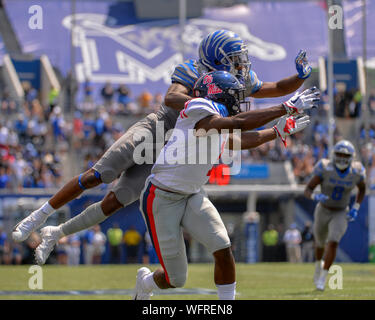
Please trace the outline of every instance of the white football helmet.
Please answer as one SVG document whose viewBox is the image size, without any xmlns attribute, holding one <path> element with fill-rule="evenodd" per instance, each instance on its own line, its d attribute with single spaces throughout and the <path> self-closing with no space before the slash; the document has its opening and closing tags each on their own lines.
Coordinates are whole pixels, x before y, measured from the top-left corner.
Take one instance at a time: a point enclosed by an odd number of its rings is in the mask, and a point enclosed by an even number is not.
<svg viewBox="0 0 375 320">
<path fill-rule="evenodd" d="M 334 147 L 333 149 L 332 158 L 334 165 L 340 170 L 344 170 L 350 166 L 353 159 L 355 155 L 355 149 L 353 145 L 350 141 L 346 140 L 340 140 L 342 141 L 337 142 Z"/>
</svg>

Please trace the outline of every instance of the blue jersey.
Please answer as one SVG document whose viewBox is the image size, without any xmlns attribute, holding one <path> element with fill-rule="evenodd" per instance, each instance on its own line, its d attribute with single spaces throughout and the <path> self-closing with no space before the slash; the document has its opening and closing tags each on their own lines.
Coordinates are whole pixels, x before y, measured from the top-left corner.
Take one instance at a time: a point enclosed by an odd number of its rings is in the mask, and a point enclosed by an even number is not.
<svg viewBox="0 0 375 320">
<path fill-rule="evenodd" d="M 205 73 L 208 73 L 209 71 L 206 67 L 201 64 L 196 60 L 192 59 L 178 65 L 175 69 L 171 77 L 173 83 L 180 83 L 189 89 L 189 94 L 191 95 L 195 83 L 198 78 Z M 258 91 L 262 87 L 263 82 L 259 80 L 256 74 L 253 70 L 250 70 L 249 76 L 246 80 L 245 84 L 246 88 L 246 95 L 248 96 Z"/>
</svg>

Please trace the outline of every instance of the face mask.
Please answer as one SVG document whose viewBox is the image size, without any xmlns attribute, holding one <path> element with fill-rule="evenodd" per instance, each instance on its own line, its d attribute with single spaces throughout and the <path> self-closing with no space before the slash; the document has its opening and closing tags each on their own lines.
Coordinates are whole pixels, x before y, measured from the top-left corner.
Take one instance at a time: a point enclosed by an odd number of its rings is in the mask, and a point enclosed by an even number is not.
<svg viewBox="0 0 375 320">
<path fill-rule="evenodd" d="M 346 158 L 338 156 L 335 155 L 335 157 L 334 162 L 336 167 L 340 170 L 345 170 L 350 164 L 350 158 Z"/>
</svg>

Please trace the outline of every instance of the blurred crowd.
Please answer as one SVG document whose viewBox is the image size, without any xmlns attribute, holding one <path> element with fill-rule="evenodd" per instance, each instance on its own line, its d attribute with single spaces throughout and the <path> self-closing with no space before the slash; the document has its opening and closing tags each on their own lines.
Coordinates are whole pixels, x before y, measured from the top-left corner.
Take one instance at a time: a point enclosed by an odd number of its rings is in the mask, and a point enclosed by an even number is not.
<svg viewBox="0 0 375 320">
<path fill-rule="evenodd" d="M 0 119 L 0 188 L 6 188 L 14 190 L 18 190 L 22 188 L 40 188 L 55 187 L 60 185 L 62 172 L 60 156 L 68 146 L 57 142 L 60 140 L 67 142 L 63 130 L 65 125 L 62 121 L 63 117 L 61 108 L 53 105 L 47 106 L 42 106 L 38 98 L 38 91 L 31 87 L 29 82 L 22 83 L 25 94 L 25 98 L 23 103 L 17 106 L 16 102 L 10 99 L 5 91 L 2 96 L 1 103 L 3 115 Z"/>
<path fill-rule="evenodd" d="M 291 263 L 314 262 L 315 258 L 314 251 L 314 237 L 312 227 L 312 222 L 307 220 L 302 231 L 298 228 L 296 223 L 292 223 L 285 231 L 282 224 L 275 227 L 273 224 L 269 224 L 266 229 L 262 234 L 262 262 L 276 262 L 287 261 Z"/>
<path fill-rule="evenodd" d="M 114 223 L 115 224 L 104 233 L 99 225 L 93 227 L 82 232 L 61 238 L 48 259 L 46 264 L 60 264 L 64 265 L 95 264 L 109 263 L 111 264 L 134 263 L 142 263 L 151 264 L 158 263 L 158 259 L 150 238 L 148 232 L 141 234 L 133 225 L 123 231 L 118 224 Z M 0 264 L 34 264 L 34 251 L 41 241 L 40 234 L 34 231 L 24 243 L 14 243 L 0 225 Z"/>
</svg>

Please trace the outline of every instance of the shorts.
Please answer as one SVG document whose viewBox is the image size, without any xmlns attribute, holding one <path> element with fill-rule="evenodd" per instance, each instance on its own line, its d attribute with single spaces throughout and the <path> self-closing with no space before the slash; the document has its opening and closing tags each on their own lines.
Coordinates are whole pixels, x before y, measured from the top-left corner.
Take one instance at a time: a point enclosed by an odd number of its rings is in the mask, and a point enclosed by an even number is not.
<svg viewBox="0 0 375 320">
<path fill-rule="evenodd" d="M 180 287 L 185 283 L 187 275 L 187 257 L 183 234 L 183 228 L 196 240 L 202 244 L 212 253 L 231 246 L 230 240 L 225 227 L 217 210 L 205 194 L 203 190 L 195 194 L 187 195 L 165 191 L 153 185 L 148 179 L 141 195 L 140 202 L 140 209 L 146 224 L 161 265 L 164 269 L 167 281 L 173 286 Z"/>
<path fill-rule="evenodd" d="M 347 213 L 347 209 L 336 211 L 330 210 L 324 207 L 319 203 L 318 203 L 315 209 L 314 216 L 314 227 L 313 227 L 316 246 L 320 248 L 324 247 L 326 242 L 330 242 L 330 241 L 339 243 L 341 239 L 347 230 L 348 222 L 346 215 Z"/>
<path fill-rule="evenodd" d="M 139 199 L 139 196 L 144 186 L 145 181 L 151 172 L 153 160 L 157 158 L 156 149 L 154 146 L 152 153 L 153 158 L 146 158 L 148 164 L 143 164 L 139 165 L 134 161 L 133 156 L 135 148 L 145 139 L 142 136 L 150 135 L 154 139 L 156 131 L 156 125 L 159 120 L 156 114 L 152 113 L 129 128 L 105 153 L 92 168 L 100 174 L 102 182 L 108 184 L 119 178 L 112 190 L 120 203 L 126 206 Z"/>
</svg>

